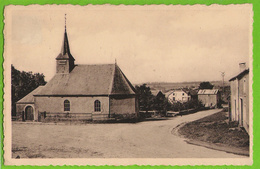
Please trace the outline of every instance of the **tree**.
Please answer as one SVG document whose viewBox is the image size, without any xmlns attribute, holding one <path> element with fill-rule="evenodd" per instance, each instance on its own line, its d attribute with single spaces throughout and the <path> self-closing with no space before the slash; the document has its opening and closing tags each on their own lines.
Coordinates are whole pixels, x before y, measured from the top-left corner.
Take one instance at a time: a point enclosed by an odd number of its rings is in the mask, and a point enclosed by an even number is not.
<svg viewBox="0 0 260 169">
<path fill-rule="evenodd" d="M 214 85 L 213 85 L 209 82 L 202 82 L 201 84 L 200 82 L 199 89 L 213 89 Z"/>
<path fill-rule="evenodd" d="M 12 100 L 12 115 L 15 115 L 16 111 L 15 103 L 22 98 L 35 89 L 39 86 L 41 85 L 45 85 L 46 83 L 45 78 L 44 80 L 44 75 L 39 73 L 35 73 L 22 71 L 17 70 L 12 64 L 11 67 L 11 82 Z"/>
<path fill-rule="evenodd" d="M 146 84 L 144 84 L 140 86 L 136 85 L 136 91 L 139 96 L 139 102 L 140 110 L 148 112 L 153 106 L 152 107 L 154 97 L 151 92 L 150 87 L 147 87 Z"/>
<path fill-rule="evenodd" d="M 159 91 L 154 100 L 154 105 L 153 103 L 155 110 L 157 110 L 160 114 L 165 115 L 166 115 L 166 113 L 168 106 L 168 101 L 165 96 L 161 91 Z"/>
</svg>

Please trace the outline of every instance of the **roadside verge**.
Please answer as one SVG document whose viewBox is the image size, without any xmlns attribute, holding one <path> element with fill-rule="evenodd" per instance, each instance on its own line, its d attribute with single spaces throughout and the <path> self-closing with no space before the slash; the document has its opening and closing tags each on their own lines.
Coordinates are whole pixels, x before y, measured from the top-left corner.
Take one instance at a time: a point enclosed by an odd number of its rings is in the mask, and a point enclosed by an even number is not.
<svg viewBox="0 0 260 169">
<path fill-rule="evenodd" d="M 195 121 L 180 124 L 172 130 L 172 134 L 185 138 L 187 143 L 200 146 L 206 147 L 212 149 L 245 156 L 249 156 L 249 137 L 245 130 L 241 128 L 235 123 L 228 121 L 227 116 L 227 112 L 222 111 Z"/>
</svg>

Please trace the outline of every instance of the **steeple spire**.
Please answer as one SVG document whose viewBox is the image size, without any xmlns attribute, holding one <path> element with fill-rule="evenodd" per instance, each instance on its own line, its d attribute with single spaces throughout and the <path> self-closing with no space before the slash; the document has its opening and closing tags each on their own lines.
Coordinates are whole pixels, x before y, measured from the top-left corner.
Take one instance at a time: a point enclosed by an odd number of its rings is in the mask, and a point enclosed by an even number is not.
<svg viewBox="0 0 260 169">
<path fill-rule="evenodd" d="M 60 60 L 64 60 L 64 61 L 64 62 L 57 62 L 57 71 L 57 72 L 61 72 L 63 73 L 64 71 L 59 71 L 60 69 L 60 67 L 64 67 L 65 66 L 60 66 L 61 63 L 62 64 L 62 63 L 67 63 L 67 62 L 65 62 L 65 60 L 68 60 L 68 64 L 68 70 L 67 68 L 65 69 L 69 71 L 65 71 L 66 72 L 70 72 L 74 67 L 74 62 L 75 60 L 73 56 L 71 55 L 69 45 L 67 33 L 66 22 L 66 13 L 65 16 L 65 26 L 64 37 L 62 45 L 60 54 L 56 57 L 56 59 L 57 61 Z M 60 64 L 59 64 L 58 63 L 60 63 Z"/>
<path fill-rule="evenodd" d="M 67 35 L 66 24 L 66 13 L 65 16 L 65 27 L 64 38 L 61 50 L 61 54 L 63 55 L 67 54 L 70 55 L 70 51 L 68 39 Z"/>
</svg>

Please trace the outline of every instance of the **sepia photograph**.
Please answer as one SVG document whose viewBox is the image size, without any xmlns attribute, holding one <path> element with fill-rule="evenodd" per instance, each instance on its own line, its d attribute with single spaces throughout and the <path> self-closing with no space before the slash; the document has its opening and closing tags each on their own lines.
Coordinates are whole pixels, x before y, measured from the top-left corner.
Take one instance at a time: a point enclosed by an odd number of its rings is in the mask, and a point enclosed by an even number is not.
<svg viewBox="0 0 260 169">
<path fill-rule="evenodd" d="M 252 93 L 252 35 L 253 13 L 251 4 L 229 5 L 107 5 L 52 5 L 6 6 L 4 10 L 4 86 L 4 165 L 171 165 L 252 165 L 253 130 Z"/>
</svg>

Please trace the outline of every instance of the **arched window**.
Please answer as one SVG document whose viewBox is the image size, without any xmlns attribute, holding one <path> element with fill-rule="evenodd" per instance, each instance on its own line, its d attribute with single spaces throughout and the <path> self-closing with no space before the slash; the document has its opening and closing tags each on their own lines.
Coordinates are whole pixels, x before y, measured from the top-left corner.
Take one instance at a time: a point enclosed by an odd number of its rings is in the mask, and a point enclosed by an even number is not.
<svg viewBox="0 0 260 169">
<path fill-rule="evenodd" d="M 64 102 L 64 111 L 70 111 L 70 101 L 66 100 Z"/>
<path fill-rule="evenodd" d="M 94 111 L 96 112 L 100 112 L 101 110 L 101 102 L 99 100 L 95 100 L 94 105 Z"/>
</svg>

